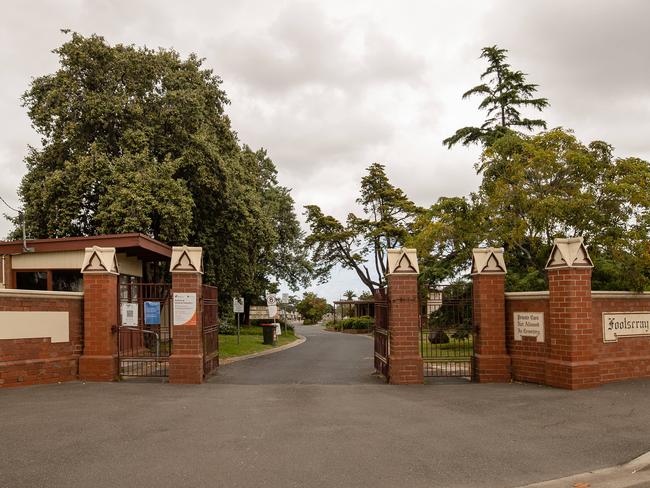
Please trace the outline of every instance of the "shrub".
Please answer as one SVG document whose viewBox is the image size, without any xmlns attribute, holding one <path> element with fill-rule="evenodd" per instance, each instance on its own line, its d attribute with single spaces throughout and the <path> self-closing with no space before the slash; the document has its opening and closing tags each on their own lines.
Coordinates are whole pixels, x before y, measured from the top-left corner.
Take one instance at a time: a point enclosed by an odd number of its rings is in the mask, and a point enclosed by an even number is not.
<svg viewBox="0 0 650 488">
<path fill-rule="evenodd" d="M 235 325 L 226 321 L 221 321 L 219 328 L 219 334 L 228 335 L 236 335 L 237 331 L 237 329 Z"/>
<path fill-rule="evenodd" d="M 438 330 L 435 332 L 430 332 L 428 337 L 428 341 L 432 344 L 446 344 L 450 342 L 449 336 L 442 330 Z"/>
<path fill-rule="evenodd" d="M 367 316 L 360 316 L 362 317 L 347 318 L 339 321 L 335 324 L 332 325 L 335 330 L 362 330 L 373 329 L 374 325 L 374 318 Z"/>
</svg>

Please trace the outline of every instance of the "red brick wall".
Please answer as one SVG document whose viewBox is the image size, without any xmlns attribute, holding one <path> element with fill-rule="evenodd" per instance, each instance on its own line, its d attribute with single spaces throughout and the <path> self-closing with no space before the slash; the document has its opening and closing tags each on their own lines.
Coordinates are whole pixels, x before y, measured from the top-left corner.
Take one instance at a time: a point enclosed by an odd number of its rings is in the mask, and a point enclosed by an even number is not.
<svg viewBox="0 0 650 488">
<path fill-rule="evenodd" d="M 483 382 L 507 382 L 511 380 L 510 360 L 506 350 L 505 327 L 505 274 L 478 274 L 473 276 L 473 320 L 476 331 L 474 342 L 474 349 L 472 375 L 474 381 Z"/>
<path fill-rule="evenodd" d="M 419 307 L 418 302 L 418 282 L 416 274 L 401 274 L 395 273 L 387 276 L 388 286 L 390 346 L 389 363 L 389 383 L 394 384 L 422 384 L 424 380 L 423 373 L 423 363 L 420 351 Z"/>
<path fill-rule="evenodd" d="M 173 340 L 172 353 L 170 359 L 169 379 L 170 383 L 184 383 L 197 384 L 202 382 L 203 378 L 202 314 L 200 313 L 202 290 L 202 277 L 201 273 L 172 272 L 172 293 L 197 293 L 197 325 L 173 325 Z"/>
<path fill-rule="evenodd" d="M 103 273 L 84 273 L 84 347 L 83 354 L 80 359 L 79 378 L 85 381 L 112 381 L 116 379 L 118 374 L 117 336 L 115 332 L 118 322 L 118 275 Z"/>
<path fill-rule="evenodd" d="M 551 269 L 547 271 L 549 286 L 549 304 L 550 308 L 548 344 L 549 346 L 545 384 L 570 389 L 587 388 L 600 384 L 597 364 L 594 359 L 593 342 L 591 284 L 591 268 L 576 268 L 567 268 Z"/>
<path fill-rule="evenodd" d="M 0 387 L 5 387 L 59 382 L 77 379 L 79 357 L 82 350 L 82 328 L 83 300 L 78 298 L 70 298 L 56 297 L 49 298 L 11 295 L 11 297 L 0 297 L 0 311 L 67 311 L 69 315 L 69 342 L 61 343 L 51 343 L 50 338 L 14 339 L 0 340 Z"/>
<path fill-rule="evenodd" d="M 515 312 L 544 312 L 545 326 L 545 338 L 549 338 L 549 302 L 548 297 L 518 299 L 506 298 L 506 328 L 507 350 L 511 357 L 512 380 L 536 383 L 544 383 L 546 358 L 548 353 L 546 342 L 539 342 L 533 337 L 522 337 L 521 341 L 514 341 L 514 330 L 513 317 Z"/>
<path fill-rule="evenodd" d="M 622 337 L 615 343 L 603 343 L 603 336 L 602 313 L 607 312 L 611 313 L 622 312 L 650 312 L 650 296 L 646 295 L 637 296 L 633 298 L 615 298 L 600 296 L 597 292 L 593 297 L 593 315 L 592 319 L 593 327 L 593 341 L 594 353 L 599 366 L 600 383 L 605 383 L 635 378 L 650 377 L 650 337 Z"/>
</svg>

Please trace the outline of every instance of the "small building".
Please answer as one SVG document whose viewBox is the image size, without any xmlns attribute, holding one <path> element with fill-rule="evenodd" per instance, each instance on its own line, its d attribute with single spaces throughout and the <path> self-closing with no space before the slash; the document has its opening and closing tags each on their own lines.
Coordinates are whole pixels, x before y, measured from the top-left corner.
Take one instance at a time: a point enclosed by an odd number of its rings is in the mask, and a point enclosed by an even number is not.
<svg viewBox="0 0 650 488">
<path fill-rule="evenodd" d="M 375 300 L 341 300 L 339 301 L 334 301 L 335 309 L 335 315 L 341 318 L 350 317 L 355 317 L 368 316 L 374 318 L 375 314 Z"/>
<path fill-rule="evenodd" d="M 162 272 L 158 263 L 171 261 L 172 247 L 140 233 L 128 233 L 126 234 L 28 240 L 26 250 L 23 241 L 8 241 L 0 242 L 0 254 L 2 270 L 0 288 L 49 291 L 78 292 L 83 291 L 83 275 L 81 271 L 86 248 L 96 247 L 103 248 L 115 248 L 117 261 L 120 272 L 120 283 L 147 282 L 159 282 L 163 280 Z"/>
<path fill-rule="evenodd" d="M 218 366 L 218 295 L 216 287 L 203 285 L 202 248 L 184 246 L 172 247 L 142 234 L 123 234 L 0 242 L 0 387 L 59 382 L 80 379 L 87 381 L 109 381 L 130 376 L 165 378 L 178 383 L 199 383 Z"/>
</svg>

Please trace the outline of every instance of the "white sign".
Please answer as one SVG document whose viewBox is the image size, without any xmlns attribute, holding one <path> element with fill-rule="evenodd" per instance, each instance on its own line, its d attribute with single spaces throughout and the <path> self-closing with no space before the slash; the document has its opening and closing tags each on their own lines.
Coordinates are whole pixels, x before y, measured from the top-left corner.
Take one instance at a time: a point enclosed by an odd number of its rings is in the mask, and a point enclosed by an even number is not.
<svg viewBox="0 0 650 488">
<path fill-rule="evenodd" d="M 277 301 L 276 296 L 277 295 L 268 293 L 267 292 L 266 297 L 268 312 L 270 318 L 274 318 L 276 316 L 277 312 Z"/>
<path fill-rule="evenodd" d="M 284 293 L 282 294 L 281 303 L 284 304 L 288 304 L 289 302 L 289 298 L 288 293 Z"/>
<path fill-rule="evenodd" d="M 233 300 L 233 312 L 236 313 L 244 313 L 244 298 L 240 297 L 234 297 Z"/>
<path fill-rule="evenodd" d="M 619 338 L 623 337 L 646 336 L 650 336 L 650 313 L 646 312 L 629 312 L 625 313 L 603 313 L 603 342 L 617 342 Z"/>
<path fill-rule="evenodd" d="M 280 323 L 274 323 L 275 327 L 276 336 L 280 336 L 282 334 L 281 327 Z"/>
<path fill-rule="evenodd" d="M 173 303 L 174 307 L 173 318 L 173 325 L 184 325 L 193 326 L 197 325 L 196 306 L 196 293 L 173 293 Z"/>
<path fill-rule="evenodd" d="M 521 341 L 523 336 L 531 337 L 535 337 L 537 342 L 545 342 L 544 319 L 544 312 L 515 312 L 513 321 L 514 327 L 514 332 L 515 340 Z"/>
<path fill-rule="evenodd" d="M 138 327 L 138 303 L 121 303 L 121 326 L 132 327 Z"/>
</svg>

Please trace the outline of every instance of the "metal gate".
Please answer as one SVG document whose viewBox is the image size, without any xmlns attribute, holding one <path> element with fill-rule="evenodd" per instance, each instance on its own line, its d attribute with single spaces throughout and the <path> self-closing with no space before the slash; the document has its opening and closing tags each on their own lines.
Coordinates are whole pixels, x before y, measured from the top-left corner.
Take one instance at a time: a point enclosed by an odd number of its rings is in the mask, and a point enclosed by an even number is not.
<svg viewBox="0 0 650 488">
<path fill-rule="evenodd" d="M 203 367 L 204 377 L 213 372 L 219 365 L 219 331 L 218 308 L 218 292 L 216 287 L 207 285 L 203 285 L 202 294 L 202 318 L 203 352 L 204 356 Z"/>
<path fill-rule="evenodd" d="M 474 329 L 472 318 L 472 294 L 471 283 L 457 283 L 449 285 L 430 286 L 426 302 L 422 307 L 420 326 L 420 341 L 421 353 L 424 364 L 424 377 L 471 377 Z"/>
<path fill-rule="evenodd" d="M 171 324 L 172 314 L 171 285 L 158 283 L 154 284 L 149 283 L 122 282 L 119 286 L 119 313 L 120 325 L 118 329 L 118 345 L 119 373 L 121 377 L 167 377 L 172 346 L 172 331 Z"/>
<path fill-rule="evenodd" d="M 375 291 L 375 310 L 374 343 L 374 363 L 375 371 L 389 381 L 389 356 L 390 352 L 389 331 L 388 308 L 388 302 L 385 288 Z"/>
</svg>

